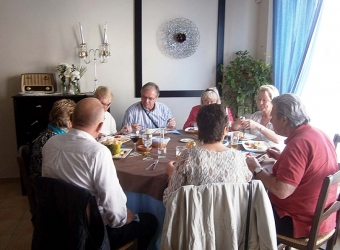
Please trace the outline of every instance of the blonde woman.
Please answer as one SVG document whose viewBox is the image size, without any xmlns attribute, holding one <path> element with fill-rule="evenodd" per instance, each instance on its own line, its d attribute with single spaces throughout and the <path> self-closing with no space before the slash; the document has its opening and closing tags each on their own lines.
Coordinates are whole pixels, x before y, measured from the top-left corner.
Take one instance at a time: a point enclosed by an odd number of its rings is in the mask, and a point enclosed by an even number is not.
<svg viewBox="0 0 340 250">
<path fill-rule="evenodd" d="M 248 119 L 240 118 L 232 124 L 232 130 L 250 129 L 250 133 L 257 136 L 257 140 L 263 140 L 267 142 L 272 142 L 276 144 L 282 144 L 285 138 L 275 133 L 271 120 L 272 102 L 273 98 L 279 96 L 279 91 L 275 86 L 271 85 L 262 85 L 259 89 L 256 102 L 257 104 L 258 111 L 250 115 Z"/>
<path fill-rule="evenodd" d="M 66 99 L 62 99 L 55 102 L 49 114 L 49 119 L 48 128 L 39 134 L 39 135 L 34 141 L 32 149 L 30 164 L 30 178 L 41 176 L 42 160 L 42 149 L 46 142 L 53 136 L 60 134 L 67 133 L 72 126 L 71 119 L 71 115 L 73 111 L 76 104 L 73 100 Z"/>
<path fill-rule="evenodd" d="M 201 95 L 201 104 L 193 107 L 190 112 L 189 116 L 183 127 L 183 131 L 184 130 L 188 127 L 192 127 L 196 121 L 196 117 L 201 107 L 205 105 L 213 104 L 218 103 L 216 104 L 221 104 L 221 100 L 218 91 L 215 86 L 210 88 L 207 88 Z M 228 108 L 226 108 L 227 114 L 231 123 L 234 121 L 233 118 L 231 110 Z"/>
</svg>

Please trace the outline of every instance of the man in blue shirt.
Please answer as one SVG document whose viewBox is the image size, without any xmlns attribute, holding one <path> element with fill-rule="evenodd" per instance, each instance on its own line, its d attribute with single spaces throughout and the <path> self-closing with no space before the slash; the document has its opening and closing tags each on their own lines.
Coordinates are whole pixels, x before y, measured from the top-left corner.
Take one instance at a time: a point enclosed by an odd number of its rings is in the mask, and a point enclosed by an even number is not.
<svg viewBox="0 0 340 250">
<path fill-rule="evenodd" d="M 149 128 L 170 128 L 174 129 L 176 125 L 176 121 L 172 116 L 170 109 L 164 104 L 157 101 L 159 94 L 159 88 L 154 82 L 149 82 L 142 86 L 141 93 L 141 101 L 133 104 L 126 110 L 123 122 L 122 127 L 126 125 L 131 126 L 133 130 L 143 130 Z"/>
</svg>

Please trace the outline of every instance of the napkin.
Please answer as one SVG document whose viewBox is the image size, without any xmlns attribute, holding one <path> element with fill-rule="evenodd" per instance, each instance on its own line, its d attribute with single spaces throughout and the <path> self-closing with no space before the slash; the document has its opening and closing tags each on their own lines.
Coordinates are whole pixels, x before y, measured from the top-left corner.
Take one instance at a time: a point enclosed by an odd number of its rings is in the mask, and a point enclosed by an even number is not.
<svg viewBox="0 0 340 250">
<path fill-rule="evenodd" d="M 176 130 L 174 130 L 172 131 L 167 133 L 171 134 L 175 134 L 180 135 L 182 134 L 178 131 Z"/>
</svg>

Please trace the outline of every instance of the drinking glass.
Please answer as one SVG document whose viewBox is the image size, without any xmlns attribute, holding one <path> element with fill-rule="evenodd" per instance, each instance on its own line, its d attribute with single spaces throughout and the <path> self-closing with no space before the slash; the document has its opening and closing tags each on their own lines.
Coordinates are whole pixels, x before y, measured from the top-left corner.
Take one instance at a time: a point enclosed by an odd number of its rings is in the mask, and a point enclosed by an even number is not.
<svg viewBox="0 0 340 250">
<path fill-rule="evenodd" d="M 153 158 L 149 156 L 149 152 L 147 150 L 152 144 L 152 134 L 143 134 L 142 137 L 143 145 L 145 146 L 146 150 L 147 157 L 143 158 L 143 160 L 153 160 Z"/>
<path fill-rule="evenodd" d="M 232 148 L 237 149 L 238 149 L 239 136 L 239 132 L 233 132 L 232 136 L 231 137 L 231 143 L 230 143 Z"/>
<path fill-rule="evenodd" d="M 138 133 L 134 132 L 136 133 L 131 133 L 130 135 L 130 139 L 133 141 L 134 145 L 134 152 L 129 155 L 133 156 L 137 156 L 140 155 L 136 150 L 136 145 L 139 138 L 139 133 Z"/>
<path fill-rule="evenodd" d="M 180 156 L 182 152 L 183 151 L 187 148 L 184 146 L 176 146 L 176 158 L 178 159 Z"/>
</svg>

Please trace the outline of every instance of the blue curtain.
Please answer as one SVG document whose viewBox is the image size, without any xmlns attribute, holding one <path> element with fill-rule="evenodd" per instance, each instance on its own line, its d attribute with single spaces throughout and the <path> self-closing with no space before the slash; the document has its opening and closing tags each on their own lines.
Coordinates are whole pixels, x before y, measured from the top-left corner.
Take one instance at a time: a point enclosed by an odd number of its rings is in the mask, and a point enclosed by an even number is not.
<svg viewBox="0 0 340 250">
<path fill-rule="evenodd" d="M 274 10 L 273 11 L 274 22 L 273 29 L 273 35 L 274 39 L 273 44 L 274 49 L 273 54 L 273 58 L 274 82 L 280 93 L 297 93 L 297 90 L 303 88 L 303 81 L 299 81 L 300 75 L 307 58 L 306 56 L 312 39 L 314 30 L 318 19 L 323 0 L 274 0 L 273 3 Z"/>
</svg>

